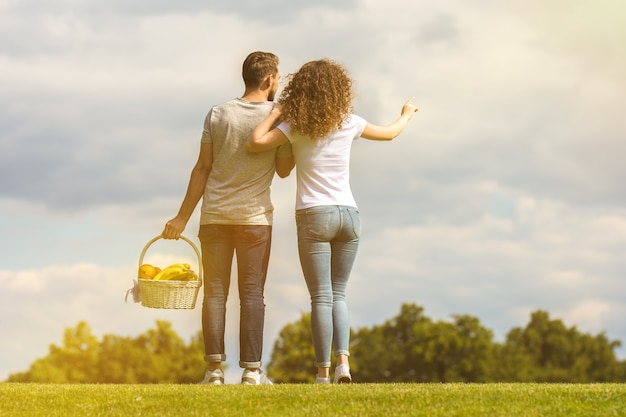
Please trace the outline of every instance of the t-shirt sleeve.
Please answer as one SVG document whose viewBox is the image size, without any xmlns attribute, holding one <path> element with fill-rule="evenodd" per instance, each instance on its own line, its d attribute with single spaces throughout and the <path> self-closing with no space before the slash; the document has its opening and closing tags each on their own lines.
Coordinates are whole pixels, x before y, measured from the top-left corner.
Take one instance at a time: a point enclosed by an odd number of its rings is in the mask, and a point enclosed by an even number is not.
<svg viewBox="0 0 626 417">
<path fill-rule="evenodd" d="M 201 139 L 201 143 L 209 144 L 212 143 L 212 138 L 211 133 L 210 122 L 213 111 L 213 109 L 211 109 L 205 118 L 204 123 L 202 135 Z"/>
<path fill-rule="evenodd" d="M 285 122 L 281 122 L 276 128 L 280 130 L 288 139 L 289 143 L 293 142 L 290 134 L 291 126 L 289 123 Z"/>
<path fill-rule="evenodd" d="M 359 116 L 353 114 L 351 117 L 355 127 L 355 135 L 354 139 L 360 138 L 366 126 L 367 122 L 366 120 Z"/>
</svg>

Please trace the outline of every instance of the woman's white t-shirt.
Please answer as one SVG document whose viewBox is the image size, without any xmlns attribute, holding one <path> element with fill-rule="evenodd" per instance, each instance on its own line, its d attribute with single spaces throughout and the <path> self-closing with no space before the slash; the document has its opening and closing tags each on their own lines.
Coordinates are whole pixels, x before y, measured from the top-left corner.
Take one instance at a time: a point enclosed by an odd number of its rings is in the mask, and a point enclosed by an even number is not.
<svg viewBox="0 0 626 417">
<path fill-rule="evenodd" d="M 360 136 L 365 128 L 367 122 L 358 115 L 351 115 L 340 129 L 321 139 L 312 139 L 292 131 L 290 124 L 283 122 L 278 127 L 287 137 L 292 145 L 292 149 L 296 164 L 297 185 L 296 210 L 323 205 L 340 205 L 356 207 L 356 203 L 352 194 L 349 180 L 350 154 L 352 142 Z"/>
</svg>

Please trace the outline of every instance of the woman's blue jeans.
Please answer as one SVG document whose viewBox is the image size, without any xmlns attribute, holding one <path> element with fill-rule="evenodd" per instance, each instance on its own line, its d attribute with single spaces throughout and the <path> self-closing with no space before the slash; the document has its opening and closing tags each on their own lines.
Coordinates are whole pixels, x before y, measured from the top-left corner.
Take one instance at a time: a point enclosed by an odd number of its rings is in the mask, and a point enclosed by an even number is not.
<svg viewBox="0 0 626 417">
<path fill-rule="evenodd" d="M 296 211 L 296 218 L 299 256 L 304 276 L 311 297 L 311 328 L 317 367 L 330 367 L 331 344 L 334 344 L 334 355 L 349 355 L 350 326 L 348 309 L 345 301 L 347 284 L 357 253 L 360 235 L 360 216 L 357 208 L 345 206 L 318 206 Z"/>
<path fill-rule="evenodd" d="M 226 304 L 229 292 L 232 262 L 234 253 L 236 253 L 238 273 L 238 287 L 240 302 L 240 368 L 260 368 L 261 364 L 265 310 L 264 291 L 270 254 L 272 227 L 259 225 L 226 225 L 212 224 L 200 226 L 199 239 L 201 243 L 204 283 L 204 297 L 202 315 L 202 325 L 205 348 L 205 361 L 210 362 L 222 362 L 226 360 L 224 341 L 226 310 Z"/>
</svg>

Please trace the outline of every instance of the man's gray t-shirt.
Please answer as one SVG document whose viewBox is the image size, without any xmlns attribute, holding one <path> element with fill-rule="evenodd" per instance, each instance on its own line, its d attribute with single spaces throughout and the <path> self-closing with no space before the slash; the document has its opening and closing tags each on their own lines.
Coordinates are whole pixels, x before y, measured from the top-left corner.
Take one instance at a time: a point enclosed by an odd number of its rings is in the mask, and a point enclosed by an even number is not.
<svg viewBox="0 0 626 417">
<path fill-rule="evenodd" d="M 204 193 L 201 211 L 200 224 L 267 225 L 271 225 L 273 220 L 273 207 L 270 196 L 270 186 L 275 173 L 275 159 L 278 151 L 280 156 L 291 156 L 291 145 L 284 145 L 279 148 L 257 153 L 247 152 L 245 145 L 248 137 L 257 125 L 267 117 L 273 107 L 273 102 L 250 102 L 240 99 L 234 99 L 212 108 L 206 117 L 201 142 L 212 144 L 213 154 L 213 163 Z"/>
</svg>

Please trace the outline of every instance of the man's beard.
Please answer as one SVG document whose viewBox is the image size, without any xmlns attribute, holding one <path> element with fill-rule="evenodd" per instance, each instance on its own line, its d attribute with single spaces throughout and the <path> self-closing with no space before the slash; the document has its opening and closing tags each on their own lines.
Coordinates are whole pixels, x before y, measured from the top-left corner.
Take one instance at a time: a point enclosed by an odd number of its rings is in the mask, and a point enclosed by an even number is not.
<svg viewBox="0 0 626 417">
<path fill-rule="evenodd" d="M 278 88 L 278 87 L 275 88 L 269 91 L 268 96 L 268 101 L 274 101 Z"/>
</svg>

